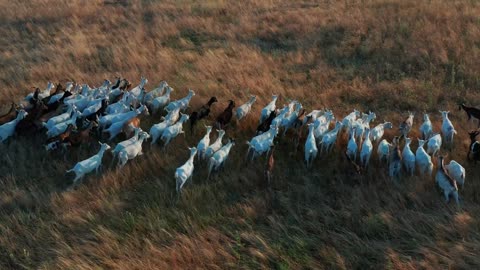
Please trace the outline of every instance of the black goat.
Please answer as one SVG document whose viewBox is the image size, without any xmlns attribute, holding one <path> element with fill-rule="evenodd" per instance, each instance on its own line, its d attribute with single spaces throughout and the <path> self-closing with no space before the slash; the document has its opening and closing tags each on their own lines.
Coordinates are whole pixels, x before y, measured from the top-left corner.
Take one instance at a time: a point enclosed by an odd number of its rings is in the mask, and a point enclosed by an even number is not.
<svg viewBox="0 0 480 270">
<path fill-rule="evenodd" d="M 270 129 L 270 126 L 273 120 L 277 115 L 276 111 L 272 111 L 266 120 L 261 123 L 257 128 L 256 133 L 259 134 L 266 132 Z"/>
<path fill-rule="evenodd" d="M 210 112 L 212 104 L 218 101 L 216 97 L 211 97 L 209 101 L 201 107 L 200 108 L 199 110 L 192 112 L 189 119 L 190 121 L 190 127 L 191 133 L 193 133 L 194 127 L 198 121 L 208 116 Z"/>
<path fill-rule="evenodd" d="M 470 137 L 471 141 L 467 155 L 467 159 L 471 160 L 471 156 L 472 156 L 474 161 L 480 161 L 480 142 L 476 141 L 476 137 L 480 134 L 480 131 L 476 130 L 478 131 L 473 131 L 468 133 Z"/>
<path fill-rule="evenodd" d="M 480 109 L 478 109 L 474 107 L 468 107 L 463 103 L 459 105 L 459 110 L 463 109 L 467 114 L 468 118 L 468 120 L 471 120 L 473 116 L 473 118 L 478 120 L 478 126 L 480 129 Z"/>
</svg>

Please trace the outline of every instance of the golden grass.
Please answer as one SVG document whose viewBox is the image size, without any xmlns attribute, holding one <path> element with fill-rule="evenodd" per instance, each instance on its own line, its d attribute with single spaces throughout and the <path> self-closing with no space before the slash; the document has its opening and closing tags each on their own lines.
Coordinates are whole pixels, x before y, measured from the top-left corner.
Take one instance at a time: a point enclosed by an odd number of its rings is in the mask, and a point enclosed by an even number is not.
<svg viewBox="0 0 480 270">
<path fill-rule="evenodd" d="M 465 160 L 469 140 L 465 133 L 472 128 L 455 104 L 462 101 L 475 105 L 479 103 L 479 4 L 475 1 L 401 1 L 397 0 L 337 1 L 159 1 L 147 0 L 65 1 L 37 0 L 16 2 L 0 0 L 0 104 L 19 99 L 36 86 L 43 88 L 49 80 L 64 82 L 71 80 L 96 85 L 118 73 L 136 83 L 143 74 L 149 79 L 148 90 L 164 79 L 175 88 L 174 98 L 183 96 L 188 88 L 197 91 L 191 105 L 196 108 L 214 94 L 221 101 L 213 107 L 213 116 L 225 108 L 228 99 L 234 99 L 239 106 L 252 94 L 259 96 L 251 115 L 227 134 L 238 141 L 224 170 L 207 182 L 205 165 L 196 166 L 193 183 L 187 183 L 181 198 L 175 201 L 173 171 L 188 158 L 187 146 L 195 145 L 204 129 L 199 128 L 196 135 L 176 138 L 166 153 L 158 147 L 145 146 L 145 155 L 131 161 L 121 172 L 108 167 L 111 158 L 108 153 L 104 159 L 105 168 L 100 176 L 91 175 L 76 191 L 65 191 L 72 178 L 63 172 L 97 150 L 84 148 L 72 151 L 66 162 L 55 154 L 47 155 L 42 147 L 42 137 L 18 138 L 0 147 L 0 269 L 227 269 L 231 268 L 278 269 L 314 268 L 319 269 L 474 269 L 479 267 L 480 229 L 479 168 Z M 318 158 L 312 171 L 304 170 L 303 153 L 293 154 L 290 139 L 281 137 L 272 189 L 267 189 L 263 179 L 263 159 L 245 166 L 246 140 L 251 137 L 261 108 L 275 92 L 281 96 L 280 105 L 295 97 L 308 109 L 330 107 L 339 118 L 354 108 L 375 111 L 378 117 L 375 124 L 386 119 L 398 125 L 408 110 L 416 111 L 414 138 L 423 110 L 430 112 L 437 131 L 440 127 L 439 109 L 448 109 L 459 133 L 449 157 L 466 165 L 468 182 L 461 192 L 462 208 L 444 204 L 432 179 L 418 176 L 403 179 L 397 187 L 386 176 L 386 170 L 375 161 L 370 171 L 363 177 L 352 175 L 338 148 L 330 159 Z M 159 118 L 152 117 L 141 123 L 146 129 Z M 390 139 L 395 132 L 387 132 Z"/>
</svg>

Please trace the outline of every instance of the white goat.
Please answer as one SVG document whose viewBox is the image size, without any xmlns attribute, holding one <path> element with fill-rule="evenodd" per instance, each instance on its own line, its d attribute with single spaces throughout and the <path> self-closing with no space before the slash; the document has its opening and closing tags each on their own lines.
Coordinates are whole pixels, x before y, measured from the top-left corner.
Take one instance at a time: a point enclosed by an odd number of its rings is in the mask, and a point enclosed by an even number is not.
<svg viewBox="0 0 480 270">
<path fill-rule="evenodd" d="M 126 117 L 115 122 L 107 129 L 102 132 L 107 133 L 111 134 L 110 135 L 109 140 L 111 140 L 117 136 L 122 130 L 126 122 L 127 122 L 131 119 L 143 113 L 148 115 L 148 109 L 144 106 L 146 105 L 142 105 L 142 109 L 138 109 L 134 112 L 133 110 L 134 114 L 128 114 L 128 117 Z"/>
<path fill-rule="evenodd" d="M 144 99 L 144 103 L 147 104 L 151 104 L 151 103 L 154 99 L 163 95 L 165 88 L 169 87 L 168 86 L 168 83 L 165 81 L 161 81 L 158 87 L 145 94 Z"/>
<path fill-rule="evenodd" d="M 289 110 L 289 109 L 288 105 L 284 105 L 284 106 L 277 115 L 272 121 L 271 125 L 273 125 L 277 127 L 279 127 L 284 118 L 287 114 Z"/>
<path fill-rule="evenodd" d="M 361 112 L 355 109 L 354 110 L 354 111 L 347 115 L 342 121 L 342 126 L 348 130 L 351 128 L 352 128 L 353 124 L 357 118 L 361 116 Z"/>
<path fill-rule="evenodd" d="M 365 139 L 362 145 L 361 151 L 360 154 L 360 160 L 364 168 L 367 168 L 372 153 L 373 147 L 373 145 L 370 139 L 369 133 L 370 135 L 370 130 L 368 127 L 365 131 Z"/>
<path fill-rule="evenodd" d="M 131 93 L 138 98 L 142 93 L 142 89 L 144 89 L 144 86 L 148 83 L 148 79 L 142 76 L 139 85 L 138 85 L 129 91 Z M 144 102 L 140 99 L 139 101 L 142 102 Z"/>
<path fill-rule="evenodd" d="M 256 100 L 256 96 L 255 95 L 251 95 L 249 100 L 244 104 L 240 106 L 236 109 L 236 116 L 239 121 L 247 115 L 251 110 L 252 105 L 254 104 Z"/>
<path fill-rule="evenodd" d="M 377 154 L 380 162 L 386 161 L 388 162 L 390 155 L 390 151 L 393 147 L 394 146 L 385 139 L 383 139 L 378 145 L 377 150 Z"/>
<path fill-rule="evenodd" d="M 166 87 L 166 91 L 164 95 L 154 98 L 151 102 L 151 106 L 150 106 L 152 113 L 156 113 L 162 108 L 166 106 L 170 101 L 170 96 L 172 91 L 174 91 L 174 89 L 168 86 Z"/>
<path fill-rule="evenodd" d="M 251 150 L 253 150 L 253 153 L 251 159 L 252 161 L 257 155 L 259 156 L 266 152 L 268 157 L 268 152 L 269 152 L 273 143 L 274 138 L 277 136 L 278 132 L 278 127 L 271 125 L 269 130 L 266 132 L 256 136 L 249 142 L 246 143 L 250 146 L 248 147 L 246 159 L 247 157 L 247 160 Z"/>
<path fill-rule="evenodd" d="M 329 131 L 330 122 L 334 120 L 335 118 L 332 112 L 330 111 L 326 111 L 323 115 L 317 118 L 314 123 L 314 135 L 318 143 L 320 142 L 324 134 Z"/>
<path fill-rule="evenodd" d="M 229 141 L 229 142 L 216 152 L 214 154 L 210 159 L 209 162 L 209 166 L 208 175 L 207 179 L 209 179 L 212 172 L 216 171 L 221 167 L 223 167 L 226 160 L 232 147 L 235 143 L 234 140 Z"/>
<path fill-rule="evenodd" d="M 52 82 L 48 82 L 47 87 L 45 90 L 39 93 L 38 98 L 41 100 L 49 96 L 51 91 L 52 90 L 56 87 L 55 86 Z M 33 99 L 34 93 L 29 93 L 25 98 L 24 100 L 29 101 L 31 101 Z"/>
<path fill-rule="evenodd" d="M 446 203 L 448 203 L 450 198 L 450 195 L 454 198 L 458 206 L 459 203 L 459 199 L 457 182 L 450 176 L 446 170 L 444 163 L 444 160 L 443 156 L 439 156 L 438 167 L 437 173 L 435 178 L 438 185 L 442 190 L 446 201 Z"/>
<path fill-rule="evenodd" d="M 262 123 L 268 118 L 271 113 L 271 112 L 275 111 L 276 107 L 276 102 L 278 98 L 278 96 L 276 95 L 272 95 L 272 101 L 266 106 L 262 109 L 261 114 L 260 123 Z"/>
<path fill-rule="evenodd" d="M 99 152 L 95 155 L 89 158 L 79 162 L 70 170 L 66 171 L 67 173 L 70 172 L 75 172 L 76 175 L 73 181 L 74 186 L 80 178 L 81 179 L 87 174 L 93 171 L 94 170 L 96 170 L 97 174 L 98 174 L 101 164 L 104 153 L 106 150 L 111 149 L 109 145 L 104 143 L 100 143 L 101 147 Z"/>
<path fill-rule="evenodd" d="M 291 128 L 293 124 L 299 115 L 300 114 L 300 110 L 303 108 L 300 102 L 296 101 L 294 101 L 290 104 L 293 104 L 294 110 L 292 111 L 282 119 L 281 126 L 282 127 L 285 129 L 283 135 L 284 137 L 289 128 Z"/>
<path fill-rule="evenodd" d="M 454 128 L 452 123 L 448 117 L 448 115 L 449 111 L 440 111 L 441 114 L 443 119 L 442 126 L 441 130 L 446 144 L 450 144 L 450 146 L 453 142 L 454 133 L 455 134 L 457 134 L 457 132 Z"/>
<path fill-rule="evenodd" d="M 118 154 L 118 167 L 122 167 L 126 164 L 128 160 L 132 159 L 139 155 L 142 155 L 142 144 L 145 139 L 149 138 L 149 137 L 148 133 L 144 132 L 142 132 L 136 141 L 124 147 Z"/>
<path fill-rule="evenodd" d="M 192 178 L 192 174 L 194 169 L 194 157 L 197 153 L 197 149 L 194 147 L 190 148 L 188 148 L 190 151 L 190 156 L 186 163 L 180 167 L 176 169 L 174 177 L 175 177 L 176 181 L 176 191 L 179 192 L 187 180 Z"/>
<path fill-rule="evenodd" d="M 416 160 L 415 154 L 413 152 L 410 147 L 411 142 L 411 138 L 406 137 L 405 140 L 405 144 L 404 148 L 402 152 L 402 158 L 403 164 L 408 174 L 412 176 L 414 175 Z"/>
<path fill-rule="evenodd" d="M 350 137 L 347 147 L 347 154 L 350 159 L 351 160 L 355 162 L 358 149 L 358 148 L 355 137 L 355 132 L 356 132 L 355 128 L 351 128 Z"/>
<path fill-rule="evenodd" d="M 433 164 L 431 160 L 431 158 L 427 153 L 423 147 L 425 143 L 425 141 L 420 139 L 418 139 L 419 145 L 416 151 L 416 164 L 419 168 L 419 172 L 424 175 L 428 173 L 431 177 L 433 170 Z"/>
<path fill-rule="evenodd" d="M 7 139 L 12 136 L 15 132 L 16 127 L 18 123 L 19 122 L 27 116 L 29 114 L 24 110 L 20 110 L 18 113 L 17 117 L 15 119 L 0 126 L 0 143 L 2 143 Z"/>
<path fill-rule="evenodd" d="M 419 131 L 420 131 L 423 140 L 428 140 L 430 137 L 433 131 L 432 124 L 427 113 L 425 113 L 423 118 L 423 122 L 424 121 L 420 127 Z"/>
<path fill-rule="evenodd" d="M 189 118 L 189 116 L 185 114 L 182 114 L 180 120 L 176 123 L 168 127 L 162 132 L 161 139 L 164 143 L 164 149 L 168 145 L 171 140 L 181 133 L 184 133 L 183 128 L 183 123 L 185 123 Z"/>
<path fill-rule="evenodd" d="M 383 136 L 385 131 L 385 129 L 391 129 L 393 128 L 393 124 L 390 122 L 385 122 L 383 123 L 378 125 L 371 130 L 370 135 L 370 139 L 376 143 L 377 144 Z"/>
<path fill-rule="evenodd" d="M 442 143 L 442 138 L 440 134 L 436 134 L 434 135 L 428 139 L 427 146 L 427 153 L 433 156 L 436 154 L 437 154 L 441 147 Z"/>
<path fill-rule="evenodd" d="M 222 140 L 225 134 L 225 131 L 223 130 L 217 130 L 218 134 L 218 136 L 214 143 L 208 146 L 204 152 L 201 157 L 203 159 L 208 159 L 213 156 L 213 154 L 221 148 L 223 144 L 222 145 Z"/>
<path fill-rule="evenodd" d="M 76 127 L 76 121 L 79 115 L 79 111 L 75 111 L 70 119 L 64 122 L 58 124 L 47 130 L 47 137 L 50 138 L 57 136 L 65 132 L 69 125 L 74 125 L 72 126 Z"/>
<path fill-rule="evenodd" d="M 199 159 L 203 161 L 204 157 L 206 151 L 209 146 L 210 142 L 210 134 L 212 130 L 212 126 L 205 126 L 206 128 L 206 133 L 204 137 L 200 140 L 197 146 L 198 156 Z"/>
<path fill-rule="evenodd" d="M 308 121 L 312 122 L 316 122 L 315 121 L 318 117 L 322 116 L 324 112 L 321 110 L 313 110 L 313 111 L 306 115 L 303 120 L 302 125 L 306 125 Z"/>
<path fill-rule="evenodd" d="M 161 136 L 164 130 L 168 127 L 174 124 L 178 119 L 180 115 L 180 110 L 181 109 L 177 108 L 172 111 L 169 112 L 162 122 L 159 123 L 152 126 L 149 133 L 152 139 L 151 144 L 152 145 L 156 143 L 157 141 Z"/>
<path fill-rule="evenodd" d="M 466 174 L 465 169 L 464 167 L 454 160 L 451 160 L 449 164 L 447 165 L 445 165 L 445 169 L 447 170 L 449 175 L 458 183 L 463 187 L 464 186 Z"/>
<path fill-rule="evenodd" d="M 77 109 L 76 108 L 75 105 L 68 105 L 68 109 L 66 112 L 59 115 L 55 116 L 51 118 L 44 124 L 42 125 L 46 128 L 49 129 L 53 127 L 57 124 L 64 122 L 71 118 L 72 114 L 73 111 Z"/>
<path fill-rule="evenodd" d="M 305 145 L 305 160 L 307 168 L 310 168 L 314 159 L 316 158 L 318 151 L 314 134 L 314 125 L 315 124 L 312 123 L 308 124 L 309 130 L 308 136 Z"/>
<path fill-rule="evenodd" d="M 175 108 L 179 108 L 183 111 L 186 110 L 192 97 L 196 94 L 195 93 L 194 91 L 190 89 L 188 95 L 185 97 L 179 100 L 174 101 L 169 103 L 165 108 L 166 111 L 171 111 L 175 109 Z"/>
<path fill-rule="evenodd" d="M 324 135 L 321 140 L 321 153 L 326 152 L 324 153 L 329 153 L 332 149 L 335 144 L 339 130 L 341 129 L 343 125 L 342 122 L 337 121 L 336 124 L 335 128 Z"/>
<path fill-rule="evenodd" d="M 112 150 L 112 154 L 113 158 L 112 159 L 112 165 L 113 163 L 113 162 L 118 153 L 122 150 L 127 146 L 137 141 L 139 137 L 140 133 L 146 133 L 140 129 L 142 128 L 135 128 L 134 131 L 134 135 L 130 138 L 119 143 L 115 146 L 114 150 Z"/>
</svg>

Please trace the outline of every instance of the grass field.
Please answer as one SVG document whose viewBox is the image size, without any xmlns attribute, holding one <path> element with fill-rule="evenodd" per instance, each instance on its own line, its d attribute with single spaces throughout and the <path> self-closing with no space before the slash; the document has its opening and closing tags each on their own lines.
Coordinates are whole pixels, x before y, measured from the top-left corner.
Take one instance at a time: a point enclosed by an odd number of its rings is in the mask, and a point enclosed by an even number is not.
<svg viewBox="0 0 480 270">
<path fill-rule="evenodd" d="M 0 269 L 456 269 L 480 269 L 480 168 L 465 159 L 470 139 L 466 133 L 475 127 L 458 108 L 458 102 L 480 105 L 480 2 L 439 0 L 421 1 L 402 0 L 324 1 L 232 1 L 78 0 L 64 1 L 44 0 L 14 1 L 0 0 L 0 112 L 11 102 L 19 100 L 36 86 L 44 88 L 48 81 L 64 83 L 71 80 L 97 86 L 105 79 L 120 75 L 137 84 L 142 74 L 150 80 L 146 87 L 149 91 L 165 79 L 174 89 L 173 99 L 183 97 L 190 87 L 197 92 L 190 105 L 195 109 L 214 95 L 218 98 L 208 123 L 226 107 L 228 98 L 240 105 L 252 94 L 257 95 L 257 102 L 247 119 L 227 130 L 227 135 L 237 139 L 224 171 L 206 181 L 206 166 L 197 163 L 192 182 L 187 182 L 180 199 L 176 202 L 174 170 L 188 159 L 188 147 L 196 144 L 203 134 L 200 124 L 196 135 L 176 138 L 167 152 L 146 143 L 144 155 L 130 162 L 120 171 L 108 167 L 112 156 L 106 153 L 102 175 L 90 175 L 78 189 L 66 191 L 72 177 L 64 172 L 97 151 L 86 147 L 72 150 L 66 161 L 59 155 L 47 154 L 43 148 L 44 136 L 17 138 L 0 147 Z M 364 176 L 355 175 L 341 153 L 347 142 L 343 136 L 332 155 L 318 158 L 310 171 L 305 169 L 302 150 L 294 154 L 290 136 L 280 137 L 272 186 L 267 188 L 263 172 L 265 157 L 245 165 L 246 141 L 253 136 L 261 108 L 269 101 L 272 94 L 280 94 L 279 107 L 291 99 L 297 99 L 308 109 L 331 108 L 339 119 L 354 109 L 375 111 L 377 124 L 389 119 L 397 127 L 409 111 L 415 112 L 413 138 L 417 137 L 423 111 L 429 112 L 436 130 L 440 130 L 441 116 L 438 110 L 451 110 L 450 118 L 458 131 L 453 149 L 447 157 L 463 164 L 467 171 L 466 186 L 460 191 L 461 205 L 445 204 L 432 178 L 417 176 L 403 179 L 395 186 L 374 154 L 372 167 Z M 144 129 L 160 121 L 157 115 L 142 121 Z M 385 133 L 389 141 L 397 132 L 396 128 Z"/>
</svg>

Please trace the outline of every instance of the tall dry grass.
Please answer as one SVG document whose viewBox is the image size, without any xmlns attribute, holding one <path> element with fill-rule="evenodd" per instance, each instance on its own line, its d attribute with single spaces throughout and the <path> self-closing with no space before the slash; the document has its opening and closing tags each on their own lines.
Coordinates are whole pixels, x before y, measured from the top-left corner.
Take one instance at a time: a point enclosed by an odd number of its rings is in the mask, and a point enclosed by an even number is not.
<svg viewBox="0 0 480 270">
<path fill-rule="evenodd" d="M 173 170 L 188 158 L 187 146 L 195 145 L 203 132 L 175 139 L 173 148 L 165 153 L 158 147 L 146 146 L 145 155 L 132 161 L 120 172 L 108 167 L 110 154 L 104 158 L 105 168 L 100 176 L 91 175 L 76 191 L 65 191 L 72 178 L 63 172 L 97 150 L 84 148 L 71 151 L 65 163 L 62 157 L 44 153 L 42 136 L 16 139 L 0 147 L 0 269 L 99 269 L 241 268 L 390 269 L 476 269 L 480 263 L 477 255 L 480 244 L 479 168 L 465 160 L 468 143 L 466 132 L 473 127 L 466 122 L 465 115 L 457 110 L 456 102 L 479 103 L 479 7 L 477 1 L 304 1 L 129 1 L 58 1 L 40 0 L 11 2 L 0 0 L 0 104 L 19 99 L 35 86 L 44 87 L 49 80 L 64 82 L 71 80 L 97 85 L 104 79 L 120 74 L 136 83 L 142 74 L 149 79 L 148 90 L 164 79 L 176 89 L 174 98 L 183 96 L 188 87 L 197 90 L 192 106 L 198 106 L 214 94 L 220 99 L 212 114 L 217 115 L 232 97 L 239 104 L 254 93 L 259 97 L 250 117 L 227 133 L 238 140 L 225 171 L 207 182 L 205 165 L 197 165 L 192 183 L 187 183 L 180 199 L 175 201 Z M 272 188 L 267 188 L 263 178 L 263 157 L 256 163 L 244 165 L 245 141 L 252 136 L 260 109 L 274 92 L 281 96 L 280 105 L 290 98 L 299 99 L 307 109 L 330 107 L 340 117 L 354 108 L 375 111 L 380 121 L 387 119 L 398 125 L 408 109 L 416 112 L 415 130 L 423 110 L 431 112 L 437 131 L 441 124 L 438 109 L 448 109 L 459 133 L 449 157 L 465 164 L 468 174 L 460 208 L 444 204 L 432 178 L 422 177 L 405 178 L 396 186 L 386 177 L 385 168 L 375 162 L 365 176 L 354 176 L 338 150 L 330 157 L 318 158 L 312 171 L 304 170 L 301 153 L 294 154 L 288 137 L 280 139 Z M 152 117 L 141 123 L 146 128 L 158 121 L 158 117 Z"/>
</svg>

